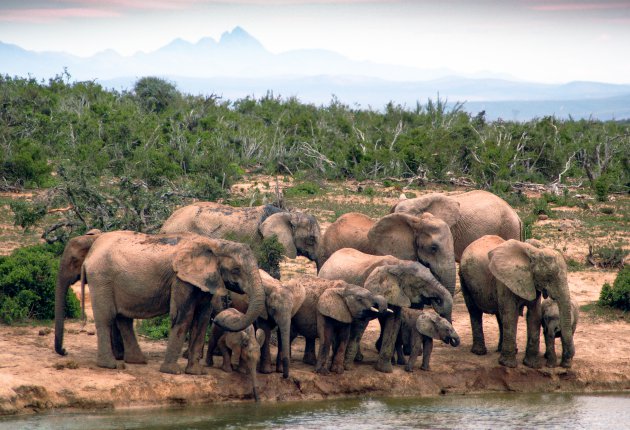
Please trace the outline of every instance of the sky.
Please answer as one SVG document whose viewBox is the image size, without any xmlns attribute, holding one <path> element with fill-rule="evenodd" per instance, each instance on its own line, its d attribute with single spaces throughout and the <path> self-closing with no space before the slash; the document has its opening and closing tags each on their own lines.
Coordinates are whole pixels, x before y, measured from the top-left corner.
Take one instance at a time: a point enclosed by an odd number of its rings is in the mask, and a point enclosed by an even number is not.
<svg viewBox="0 0 630 430">
<path fill-rule="evenodd" d="M 431 69 L 444 68 L 460 73 L 491 72 L 527 81 L 558 83 L 580 80 L 630 84 L 630 0 L 613 1 L 603 0 L 414 0 L 164 0 L 0 0 L 0 41 L 36 51 L 62 51 L 81 56 L 89 56 L 109 48 L 125 55 L 156 50 L 178 37 L 193 43 L 204 37 L 219 39 L 222 33 L 240 26 L 257 39 L 271 52 L 277 53 L 298 49 L 323 49 L 335 51 L 351 59 Z"/>
</svg>

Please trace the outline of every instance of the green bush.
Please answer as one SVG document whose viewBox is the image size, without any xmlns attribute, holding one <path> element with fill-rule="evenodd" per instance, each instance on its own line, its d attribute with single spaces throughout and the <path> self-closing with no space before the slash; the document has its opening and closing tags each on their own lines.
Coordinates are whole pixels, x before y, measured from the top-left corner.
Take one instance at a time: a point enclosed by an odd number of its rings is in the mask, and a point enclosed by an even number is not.
<svg viewBox="0 0 630 430">
<path fill-rule="evenodd" d="M 167 338 L 171 327 L 171 323 L 169 314 L 165 314 L 167 315 L 159 316 L 154 318 L 144 319 L 139 322 L 137 329 L 139 334 L 153 340 L 158 340 Z"/>
<path fill-rule="evenodd" d="M 280 268 L 279 264 L 285 254 L 284 246 L 278 241 L 277 236 L 274 235 L 263 240 L 258 248 L 254 250 L 258 261 L 258 266 L 275 278 L 280 279 Z"/>
<path fill-rule="evenodd" d="M 54 319 L 55 287 L 59 264 L 59 256 L 63 249 L 63 243 L 54 245 L 38 245 L 16 249 L 11 255 L 0 257 L 0 317 L 4 323 L 10 324 L 30 318 L 37 319 Z M 78 317 L 80 313 L 80 304 L 73 292 L 69 291 L 66 300 L 66 316 L 74 318 Z"/>
<path fill-rule="evenodd" d="M 315 195 L 321 192 L 321 186 L 317 184 L 310 182 L 303 182 L 291 187 L 284 190 L 285 197 L 299 197 L 304 196 Z"/>
<path fill-rule="evenodd" d="M 608 306 L 617 308 L 626 311 L 630 311 L 630 266 L 626 266 L 620 270 L 614 282 L 612 288 L 608 283 L 604 284 L 600 293 L 599 304 L 603 306 Z"/>
<path fill-rule="evenodd" d="M 605 175 L 601 175 L 601 176 L 597 178 L 594 182 L 594 190 L 596 195 L 597 201 L 604 202 L 608 200 L 608 196 L 610 189 L 610 182 L 609 178 Z"/>
</svg>

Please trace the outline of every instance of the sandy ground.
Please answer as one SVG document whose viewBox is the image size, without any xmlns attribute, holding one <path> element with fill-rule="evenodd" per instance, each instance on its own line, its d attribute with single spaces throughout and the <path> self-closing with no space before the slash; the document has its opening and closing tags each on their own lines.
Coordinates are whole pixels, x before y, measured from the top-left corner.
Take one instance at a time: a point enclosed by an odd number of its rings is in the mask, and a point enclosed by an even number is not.
<svg viewBox="0 0 630 430">
<path fill-rule="evenodd" d="M 497 364 L 498 328 L 494 316 L 484 316 L 484 328 L 489 354 L 480 357 L 470 353 L 472 341 L 469 317 L 460 292 L 455 297 L 453 323 L 463 342 L 457 349 L 435 342 L 430 371 L 405 372 L 402 366 L 395 366 L 393 374 L 382 374 L 372 369 L 377 355 L 373 345 L 379 333 L 378 321 L 371 322 L 363 342 L 365 361 L 342 375 L 319 376 L 314 373 L 312 367 L 301 363 L 304 344 L 299 337 L 294 344 L 290 378 L 284 380 L 280 374 L 259 375 L 261 401 L 306 400 L 363 395 L 386 396 L 429 396 L 492 392 L 578 392 L 630 390 L 630 323 L 582 315 L 575 336 L 576 353 L 572 369 L 552 368 L 531 369 L 521 365 L 511 370 Z M 16 327 L 0 326 L 0 415 L 29 413 L 56 410 L 143 407 L 196 404 L 229 401 L 252 401 L 249 379 L 245 375 L 223 372 L 219 367 L 222 358 L 215 359 L 215 366 L 202 376 L 162 374 L 158 370 L 166 348 L 166 342 L 140 338 L 140 345 L 150 361 L 147 365 L 127 365 L 121 370 L 102 369 L 96 366 L 96 336 L 93 322 L 89 319 L 85 328 L 79 321 L 67 321 L 64 343 L 69 355 L 63 357 L 56 354 L 53 349 L 54 333 L 50 328 L 30 326 Z M 614 271 L 593 269 L 568 273 L 572 297 L 582 305 L 597 301 L 601 287 L 605 282 L 612 283 L 616 275 Z M 577 227 L 562 219 L 551 221 L 560 224 L 564 239 L 561 245 L 566 255 L 584 258 L 583 240 L 573 240 L 572 229 Z M 283 263 L 283 279 L 314 273 L 314 264 L 301 257 L 296 260 Z M 519 361 L 523 357 L 525 346 L 525 321 L 521 317 L 518 331 Z M 541 335 L 541 356 L 544 351 L 544 342 Z M 561 353 L 561 345 L 557 339 L 557 353 Z M 180 366 L 186 365 L 182 357 Z"/>
</svg>

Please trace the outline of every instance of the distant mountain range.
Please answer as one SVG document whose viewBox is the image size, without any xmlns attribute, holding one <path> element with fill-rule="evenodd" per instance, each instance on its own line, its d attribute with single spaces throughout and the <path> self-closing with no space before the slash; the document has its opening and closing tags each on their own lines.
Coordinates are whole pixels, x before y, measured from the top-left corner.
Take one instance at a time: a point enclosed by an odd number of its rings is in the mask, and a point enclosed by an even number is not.
<svg viewBox="0 0 630 430">
<path fill-rule="evenodd" d="M 85 58 L 57 52 L 35 52 L 0 42 L 0 73 L 12 76 L 29 76 L 46 79 L 61 73 L 66 68 L 74 80 L 96 80 L 108 88 L 129 89 L 140 76 L 160 76 L 175 82 L 180 91 L 195 94 L 216 94 L 228 99 L 265 95 L 269 91 L 283 97 L 295 96 L 304 102 L 326 104 L 334 97 L 348 105 L 380 109 L 390 101 L 410 107 L 439 97 L 452 103 L 463 102 L 465 110 L 475 113 L 485 109 L 488 119 L 526 120 L 547 115 L 562 117 L 609 119 L 630 118 L 630 86 L 592 82 L 571 82 L 560 86 L 519 81 L 508 76 L 489 73 L 462 75 L 446 69 L 419 69 L 411 67 L 354 61 L 332 51 L 320 50 L 298 50 L 275 54 L 270 52 L 257 40 L 239 26 L 230 32 L 224 33 L 218 41 L 206 37 L 193 44 L 178 38 L 156 51 L 125 56 L 110 50 Z"/>
</svg>

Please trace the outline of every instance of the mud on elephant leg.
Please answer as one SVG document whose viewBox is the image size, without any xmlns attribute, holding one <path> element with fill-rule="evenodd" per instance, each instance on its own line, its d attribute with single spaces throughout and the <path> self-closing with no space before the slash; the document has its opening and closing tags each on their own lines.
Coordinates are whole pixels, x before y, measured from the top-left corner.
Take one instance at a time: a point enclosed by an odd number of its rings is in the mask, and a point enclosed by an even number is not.
<svg viewBox="0 0 630 430">
<path fill-rule="evenodd" d="M 339 328 L 336 335 L 338 342 L 334 354 L 330 371 L 334 373 L 341 374 L 344 372 L 344 362 L 345 356 L 350 334 L 350 323 Z"/>
<path fill-rule="evenodd" d="M 269 374 L 273 372 L 272 368 L 270 348 L 271 342 L 271 332 L 273 328 L 269 322 L 265 320 L 259 319 L 258 324 L 259 328 L 262 329 L 265 334 L 265 340 L 261 348 L 260 357 L 260 361 L 258 367 L 259 372 L 265 374 Z"/>
<path fill-rule="evenodd" d="M 189 352 L 187 365 L 185 371 L 188 374 L 198 375 L 207 374 L 207 371 L 201 367 L 199 360 L 202 358 L 206 332 L 210 322 L 212 311 L 211 296 L 205 296 L 197 301 L 191 327 L 190 333 L 188 350 Z"/>
<path fill-rule="evenodd" d="M 147 364 L 146 356 L 143 354 L 139 346 L 133 327 L 133 319 L 118 315 L 116 319 L 116 325 L 113 327 L 118 327 L 119 335 L 122 339 L 124 352 L 124 362 L 132 364 Z M 113 336 L 112 341 L 114 343 L 115 336 Z M 115 328 L 112 332 L 116 333 Z M 115 357 L 116 353 L 114 353 Z"/>
<path fill-rule="evenodd" d="M 396 339 L 401 325 L 401 310 L 399 307 L 395 307 L 394 313 L 388 316 L 385 320 L 385 324 L 383 328 L 383 338 L 378 359 L 375 365 L 376 370 L 386 373 L 392 373 L 393 369 L 391 361 L 394 351 Z"/>
<path fill-rule="evenodd" d="M 213 324 L 210 332 L 207 349 L 205 362 L 207 367 L 212 367 L 214 363 L 214 353 L 217 348 L 219 340 L 225 332 L 223 329 L 216 324 Z"/>
<path fill-rule="evenodd" d="M 125 350 L 122 335 L 118 323 L 112 325 L 111 334 L 111 346 L 112 352 L 116 360 L 124 360 L 124 354 Z"/>
</svg>

